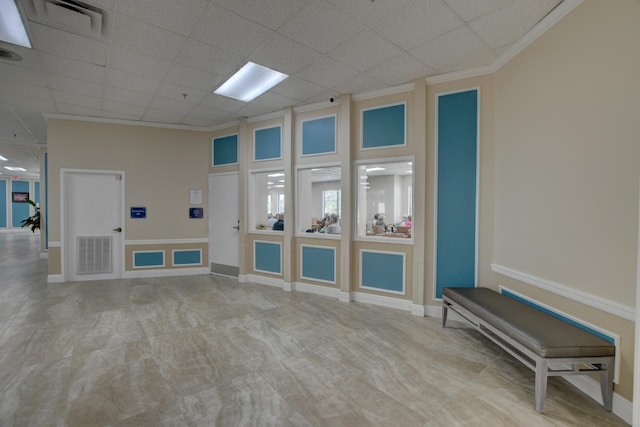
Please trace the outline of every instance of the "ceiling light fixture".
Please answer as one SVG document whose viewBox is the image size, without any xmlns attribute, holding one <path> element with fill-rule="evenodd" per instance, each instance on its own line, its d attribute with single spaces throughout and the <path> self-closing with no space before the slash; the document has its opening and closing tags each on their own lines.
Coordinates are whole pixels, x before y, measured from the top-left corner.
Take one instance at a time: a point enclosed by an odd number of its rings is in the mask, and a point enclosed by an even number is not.
<svg viewBox="0 0 640 427">
<path fill-rule="evenodd" d="M 22 46 L 27 48 L 31 48 L 31 46 L 27 32 L 15 2 L 14 0 L 0 0 L 0 40 L 12 44 Z"/>
<path fill-rule="evenodd" d="M 0 156 L 0 161 L 8 161 L 8 159 L 1 155 Z"/>
<path fill-rule="evenodd" d="M 27 170 L 21 167 L 4 166 L 4 168 L 10 171 L 25 171 Z"/>
<path fill-rule="evenodd" d="M 387 169 L 380 167 L 373 167 L 372 168 L 368 168 L 367 167 L 366 172 L 368 172 L 383 171 Z"/>
<path fill-rule="evenodd" d="M 247 102 L 251 101 L 276 85 L 288 77 L 288 75 L 251 62 L 248 62 L 219 87 L 214 92 L 214 93 L 242 101 Z"/>
</svg>

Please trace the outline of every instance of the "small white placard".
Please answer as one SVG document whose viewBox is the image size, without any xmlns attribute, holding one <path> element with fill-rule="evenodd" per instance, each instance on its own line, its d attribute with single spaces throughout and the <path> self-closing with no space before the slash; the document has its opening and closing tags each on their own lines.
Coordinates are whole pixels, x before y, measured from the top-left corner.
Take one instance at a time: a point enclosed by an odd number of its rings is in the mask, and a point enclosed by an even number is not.
<svg viewBox="0 0 640 427">
<path fill-rule="evenodd" d="M 190 204 L 195 205 L 193 204 L 197 205 L 202 204 L 202 190 L 190 190 Z"/>
</svg>

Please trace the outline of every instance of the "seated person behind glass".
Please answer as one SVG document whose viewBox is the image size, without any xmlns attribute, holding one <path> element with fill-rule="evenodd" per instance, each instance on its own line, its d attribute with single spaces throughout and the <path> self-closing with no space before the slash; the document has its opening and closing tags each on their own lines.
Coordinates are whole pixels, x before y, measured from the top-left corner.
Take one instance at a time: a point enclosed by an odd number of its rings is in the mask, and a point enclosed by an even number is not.
<svg viewBox="0 0 640 427">
<path fill-rule="evenodd" d="M 340 234 L 341 232 L 341 227 L 339 223 L 339 217 L 336 213 L 332 213 L 329 217 L 327 223 L 329 224 L 320 231 L 326 233 L 331 234 Z"/>
<path fill-rule="evenodd" d="M 277 217 L 277 221 L 273 224 L 272 229 L 274 230 L 283 231 L 284 229 L 284 214 L 277 214 L 276 217 Z"/>
<path fill-rule="evenodd" d="M 271 227 L 273 228 L 273 226 L 278 219 L 279 218 L 279 214 L 276 214 L 275 216 L 270 213 L 268 215 L 268 219 L 267 224 Z"/>
</svg>

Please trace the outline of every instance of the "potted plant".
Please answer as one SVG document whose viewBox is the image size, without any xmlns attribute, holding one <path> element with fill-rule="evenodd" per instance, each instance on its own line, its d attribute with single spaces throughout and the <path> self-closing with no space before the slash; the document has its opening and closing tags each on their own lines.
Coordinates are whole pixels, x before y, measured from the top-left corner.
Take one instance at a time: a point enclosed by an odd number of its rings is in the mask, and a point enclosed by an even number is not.
<svg viewBox="0 0 640 427">
<path fill-rule="evenodd" d="M 34 215 L 27 218 L 21 221 L 21 227 L 31 227 L 31 231 L 35 234 L 35 231 L 40 229 L 40 223 L 41 219 L 40 214 L 40 209 L 33 200 L 28 199 L 25 201 L 35 207 L 35 211 Z"/>
</svg>

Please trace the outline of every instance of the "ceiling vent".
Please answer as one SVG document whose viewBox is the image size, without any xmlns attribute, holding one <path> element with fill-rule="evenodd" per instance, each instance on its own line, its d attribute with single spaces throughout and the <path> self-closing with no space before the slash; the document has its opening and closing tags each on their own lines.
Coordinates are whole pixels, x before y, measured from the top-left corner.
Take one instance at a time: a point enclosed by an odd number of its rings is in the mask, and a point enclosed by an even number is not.
<svg viewBox="0 0 640 427">
<path fill-rule="evenodd" d="M 25 0 L 24 2 L 27 13 L 30 20 L 41 24 L 71 32 L 96 39 L 103 39 L 107 37 L 106 31 L 108 27 L 108 13 L 104 10 L 86 3 L 74 0 Z"/>
</svg>

